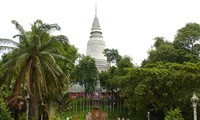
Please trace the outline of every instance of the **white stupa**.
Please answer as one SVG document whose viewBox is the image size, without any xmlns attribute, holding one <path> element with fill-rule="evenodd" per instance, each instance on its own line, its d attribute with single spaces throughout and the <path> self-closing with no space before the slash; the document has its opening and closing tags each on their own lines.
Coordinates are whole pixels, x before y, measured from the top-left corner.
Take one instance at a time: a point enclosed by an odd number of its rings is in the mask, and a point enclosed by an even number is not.
<svg viewBox="0 0 200 120">
<path fill-rule="evenodd" d="M 88 55 L 92 57 L 93 58 L 95 58 L 95 63 L 97 68 L 99 72 L 104 71 L 108 69 L 108 65 L 107 60 L 103 53 L 103 50 L 106 49 L 106 45 L 104 40 L 103 39 L 103 38 L 100 26 L 99 21 L 97 17 L 97 7 L 95 7 L 95 16 L 92 26 L 91 31 L 90 35 L 91 34 L 90 38 L 87 44 L 87 48 L 86 55 Z"/>
</svg>

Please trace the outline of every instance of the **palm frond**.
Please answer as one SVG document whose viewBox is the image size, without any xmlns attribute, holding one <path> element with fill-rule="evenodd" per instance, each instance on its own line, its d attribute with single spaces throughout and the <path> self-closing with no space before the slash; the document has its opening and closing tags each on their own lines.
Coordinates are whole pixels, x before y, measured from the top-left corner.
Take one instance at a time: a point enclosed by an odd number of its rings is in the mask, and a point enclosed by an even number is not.
<svg viewBox="0 0 200 120">
<path fill-rule="evenodd" d="M 18 35 L 14 35 L 13 38 L 19 38 L 19 41 L 24 43 L 23 44 L 19 44 L 16 46 L 23 46 L 21 45 L 25 46 L 29 46 L 30 44 L 28 38 L 25 38 L 27 37 L 21 34 L 16 34 Z M 26 34 L 26 33 L 25 32 L 25 34 Z"/>
<path fill-rule="evenodd" d="M 54 58 L 50 52 L 42 51 L 41 53 L 40 51 L 40 55 L 42 58 L 46 57 L 45 58 L 49 60 L 47 61 L 49 61 L 53 64 L 57 63 L 56 62 L 55 58 Z"/>
<path fill-rule="evenodd" d="M 39 51 L 45 51 L 49 49 L 51 49 L 52 44 L 56 41 L 50 40 L 48 41 L 42 45 L 42 48 L 41 46 Z"/>
<path fill-rule="evenodd" d="M 48 86 L 46 81 L 45 72 L 44 67 L 43 69 L 43 64 L 41 62 L 39 57 L 36 57 L 35 60 L 35 66 L 36 70 L 39 75 L 40 82 L 42 89 L 43 87 L 42 93 L 43 91 L 43 95 L 49 94 L 48 93 L 48 91 L 47 86 Z"/>
<path fill-rule="evenodd" d="M 14 71 L 15 71 L 15 68 L 12 66 L 15 66 L 15 63 L 14 65 L 12 61 L 14 60 L 9 60 L 9 61 L 2 65 L 1 64 L 0 70 L 2 74 L 1 73 L 0 85 L 4 84 L 2 83 L 8 83 L 6 84 L 10 85 L 10 81 L 14 79 L 16 76 L 17 78 L 17 76 Z"/>
<path fill-rule="evenodd" d="M 44 84 L 44 81 L 46 84 L 46 80 L 43 78 L 45 78 L 44 75 L 42 68 L 42 67 L 39 57 L 36 56 L 35 61 L 35 66 L 37 75 L 36 79 L 37 83 L 36 81 L 37 87 L 35 88 L 38 88 L 38 91 L 40 99 L 43 101 L 42 96 L 42 91 L 43 93 L 43 94 L 47 94 L 47 90 L 46 86 L 48 85 Z M 41 88 L 45 88 L 43 92 L 41 89 Z"/>
<path fill-rule="evenodd" d="M 48 51 L 52 53 L 60 53 L 60 47 L 64 45 L 62 44 L 69 44 L 68 38 L 66 36 L 60 35 L 58 36 L 52 36 L 50 40 L 45 43 L 41 46 L 40 51 Z"/>
<path fill-rule="evenodd" d="M 43 24 L 38 28 L 43 31 L 48 32 L 55 30 L 60 30 L 61 28 L 59 25 L 55 24 Z"/>
<path fill-rule="evenodd" d="M 6 46 L 0 46 L 0 52 L 8 52 L 17 48 L 18 47 Z"/>
<path fill-rule="evenodd" d="M 28 44 L 28 37 L 27 33 L 23 28 L 17 21 L 13 20 L 11 22 L 15 25 L 16 29 L 20 32 L 21 40 L 23 40 L 24 43 Z M 16 37 L 20 35 L 15 35 L 17 36 L 13 36 Z"/>
<path fill-rule="evenodd" d="M 20 71 L 25 67 L 28 60 L 31 54 L 29 53 L 25 53 L 16 58 L 16 60 L 15 64 L 16 64 L 15 68 L 17 71 L 15 72 L 19 72 Z"/>
<path fill-rule="evenodd" d="M 29 95 L 31 95 L 33 97 L 32 89 L 31 88 L 33 83 L 32 82 L 33 77 L 32 76 L 32 68 L 31 70 L 32 62 L 32 58 L 28 63 L 27 67 L 26 65 L 27 69 L 26 67 L 27 71 L 26 70 L 27 74 L 26 76 L 27 82 L 27 86 Z"/>
<path fill-rule="evenodd" d="M 0 71 L 5 71 L 11 67 L 12 69 L 14 65 L 15 67 L 15 63 L 16 59 L 15 58 L 13 59 L 9 59 L 7 62 L 3 63 L 0 67 Z"/>
<path fill-rule="evenodd" d="M 52 40 L 60 41 L 62 43 L 69 44 L 69 40 L 66 36 L 62 35 L 58 35 L 56 36 L 52 36 Z"/>
<path fill-rule="evenodd" d="M 57 65 L 56 64 L 55 69 L 56 71 L 60 73 L 60 75 L 64 76 L 62 75 L 66 76 L 65 75 L 62 69 Z"/>
<path fill-rule="evenodd" d="M 69 59 L 66 57 L 62 55 L 51 53 L 51 54 L 54 58 L 58 60 L 62 60 L 69 63 L 73 64 L 73 62 Z"/>
<path fill-rule="evenodd" d="M 58 79 L 57 76 L 54 71 L 55 71 L 54 68 L 51 67 L 49 63 L 45 62 L 43 62 L 43 64 L 46 69 L 50 74 L 53 78 L 52 79 L 53 82 L 55 79 Z"/>
<path fill-rule="evenodd" d="M 51 87 L 57 88 L 55 89 L 59 89 L 59 87 L 64 86 L 63 83 L 63 78 L 62 81 L 60 81 L 58 80 L 62 78 L 62 76 L 66 76 L 65 75 L 61 68 L 56 64 L 51 64 L 45 61 L 46 62 L 42 63 L 48 72 L 47 71 L 48 75 L 48 76 L 52 76 L 51 79 L 51 81 L 46 81 L 50 84 L 49 82 L 51 82 L 51 85 L 54 85 Z"/>
<path fill-rule="evenodd" d="M 14 41 L 10 39 L 0 38 L 0 44 L 11 45 L 16 46 L 20 43 Z"/>
<path fill-rule="evenodd" d="M 20 86 L 22 83 L 22 79 L 24 71 L 24 69 L 22 69 L 19 73 L 17 78 L 16 79 L 13 90 L 13 93 L 15 93 L 19 92 Z"/>
</svg>

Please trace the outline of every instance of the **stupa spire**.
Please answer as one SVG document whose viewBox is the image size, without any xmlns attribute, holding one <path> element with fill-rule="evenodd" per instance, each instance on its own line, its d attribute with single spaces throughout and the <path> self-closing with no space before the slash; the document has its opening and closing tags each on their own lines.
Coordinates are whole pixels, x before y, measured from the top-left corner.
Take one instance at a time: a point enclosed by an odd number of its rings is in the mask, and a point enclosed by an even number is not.
<svg viewBox="0 0 200 120">
<path fill-rule="evenodd" d="M 95 18 L 97 18 L 97 2 L 96 0 L 95 7 Z"/>
<path fill-rule="evenodd" d="M 101 29 L 98 18 L 97 17 L 97 1 L 95 4 L 95 17 L 92 25 L 91 32 L 91 37 L 94 37 L 94 35 L 97 36 L 97 33 L 99 37 L 103 37 L 100 35 L 102 34 Z"/>
<path fill-rule="evenodd" d="M 106 58 L 103 53 L 103 51 L 106 47 L 105 42 L 103 39 L 103 38 L 102 34 L 101 29 L 98 18 L 97 17 L 97 1 L 95 4 L 95 16 L 92 26 L 90 34 L 90 38 L 87 44 L 87 48 L 86 55 L 90 55 L 93 58 L 95 58 L 95 62 L 96 66 L 99 71 L 100 72 L 106 70 L 108 68 L 108 64 L 106 60 Z M 98 79 L 97 81 L 97 87 L 101 86 L 100 85 L 100 81 Z"/>
</svg>

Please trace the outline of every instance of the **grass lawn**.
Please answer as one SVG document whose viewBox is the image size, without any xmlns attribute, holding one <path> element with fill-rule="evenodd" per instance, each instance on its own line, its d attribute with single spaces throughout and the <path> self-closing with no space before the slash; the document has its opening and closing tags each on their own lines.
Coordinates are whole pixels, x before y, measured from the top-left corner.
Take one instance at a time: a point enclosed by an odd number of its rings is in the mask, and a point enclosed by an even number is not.
<svg viewBox="0 0 200 120">
<path fill-rule="evenodd" d="M 133 120 L 145 120 L 147 119 L 146 114 L 147 113 L 143 111 L 139 112 L 135 112 L 129 115 L 127 110 L 123 107 L 118 107 L 120 106 L 113 108 L 112 107 L 110 108 L 106 107 L 106 105 L 101 106 L 100 104 L 100 110 L 108 113 L 108 120 L 116 120 L 118 115 L 119 118 L 124 118 L 124 120 L 128 120 L 126 119 Z M 73 101 L 72 106 L 73 109 L 74 107 L 74 110 L 64 112 L 62 116 L 62 119 L 66 120 L 67 117 L 71 117 L 74 118 L 74 116 L 78 116 L 78 120 L 85 120 L 84 115 L 85 117 L 85 113 L 89 111 L 92 112 L 93 108 L 92 106 L 88 107 L 89 106 L 84 106 L 83 101 L 82 99 L 79 99 L 79 101 Z"/>
<path fill-rule="evenodd" d="M 147 119 L 145 115 L 141 112 L 137 112 L 130 115 L 127 115 L 127 113 L 118 113 L 118 116 L 121 118 L 126 118 L 123 120 L 128 120 L 126 119 L 133 120 L 146 120 Z M 75 114 L 76 115 L 78 116 L 78 120 L 85 120 L 84 117 L 84 116 L 86 112 L 82 112 L 81 111 L 77 112 L 77 114 L 72 112 L 66 112 L 65 115 L 66 117 L 70 117 L 74 118 Z M 117 113 L 112 111 L 108 112 L 108 117 L 109 115 L 108 120 L 116 120 L 117 116 Z"/>
</svg>

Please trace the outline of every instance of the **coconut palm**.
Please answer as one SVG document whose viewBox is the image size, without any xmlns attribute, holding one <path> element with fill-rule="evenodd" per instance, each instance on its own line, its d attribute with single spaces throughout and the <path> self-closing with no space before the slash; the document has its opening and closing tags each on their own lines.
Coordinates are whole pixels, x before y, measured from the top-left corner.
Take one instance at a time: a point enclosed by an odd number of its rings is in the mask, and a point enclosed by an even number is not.
<svg viewBox="0 0 200 120">
<path fill-rule="evenodd" d="M 20 34 L 13 36 L 19 38 L 19 43 L 9 39 L 0 39 L 0 50 L 2 51 L 9 50 L 11 55 L 9 59 L 4 63 L 0 66 L 1 73 L 0 80 L 0 84 L 7 83 L 13 83 L 13 94 L 17 94 L 21 91 L 26 91 L 30 99 L 29 102 L 28 116 L 28 120 L 36 119 L 38 120 L 39 113 L 38 111 L 41 105 L 45 105 L 43 104 L 46 103 L 45 98 L 51 98 L 49 97 L 58 94 L 56 93 L 61 93 L 63 89 L 66 85 L 68 78 L 57 63 L 59 61 L 70 61 L 62 55 L 60 49 L 64 44 L 68 44 L 68 39 L 64 36 L 54 36 L 49 33 L 53 30 L 60 30 L 60 27 L 56 24 L 45 24 L 40 20 L 36 20 L 31 26 L 31 31 L 25 31 L 21 25 L 16 21 L 12 21 L 19 33 Z"/>
</svg>

